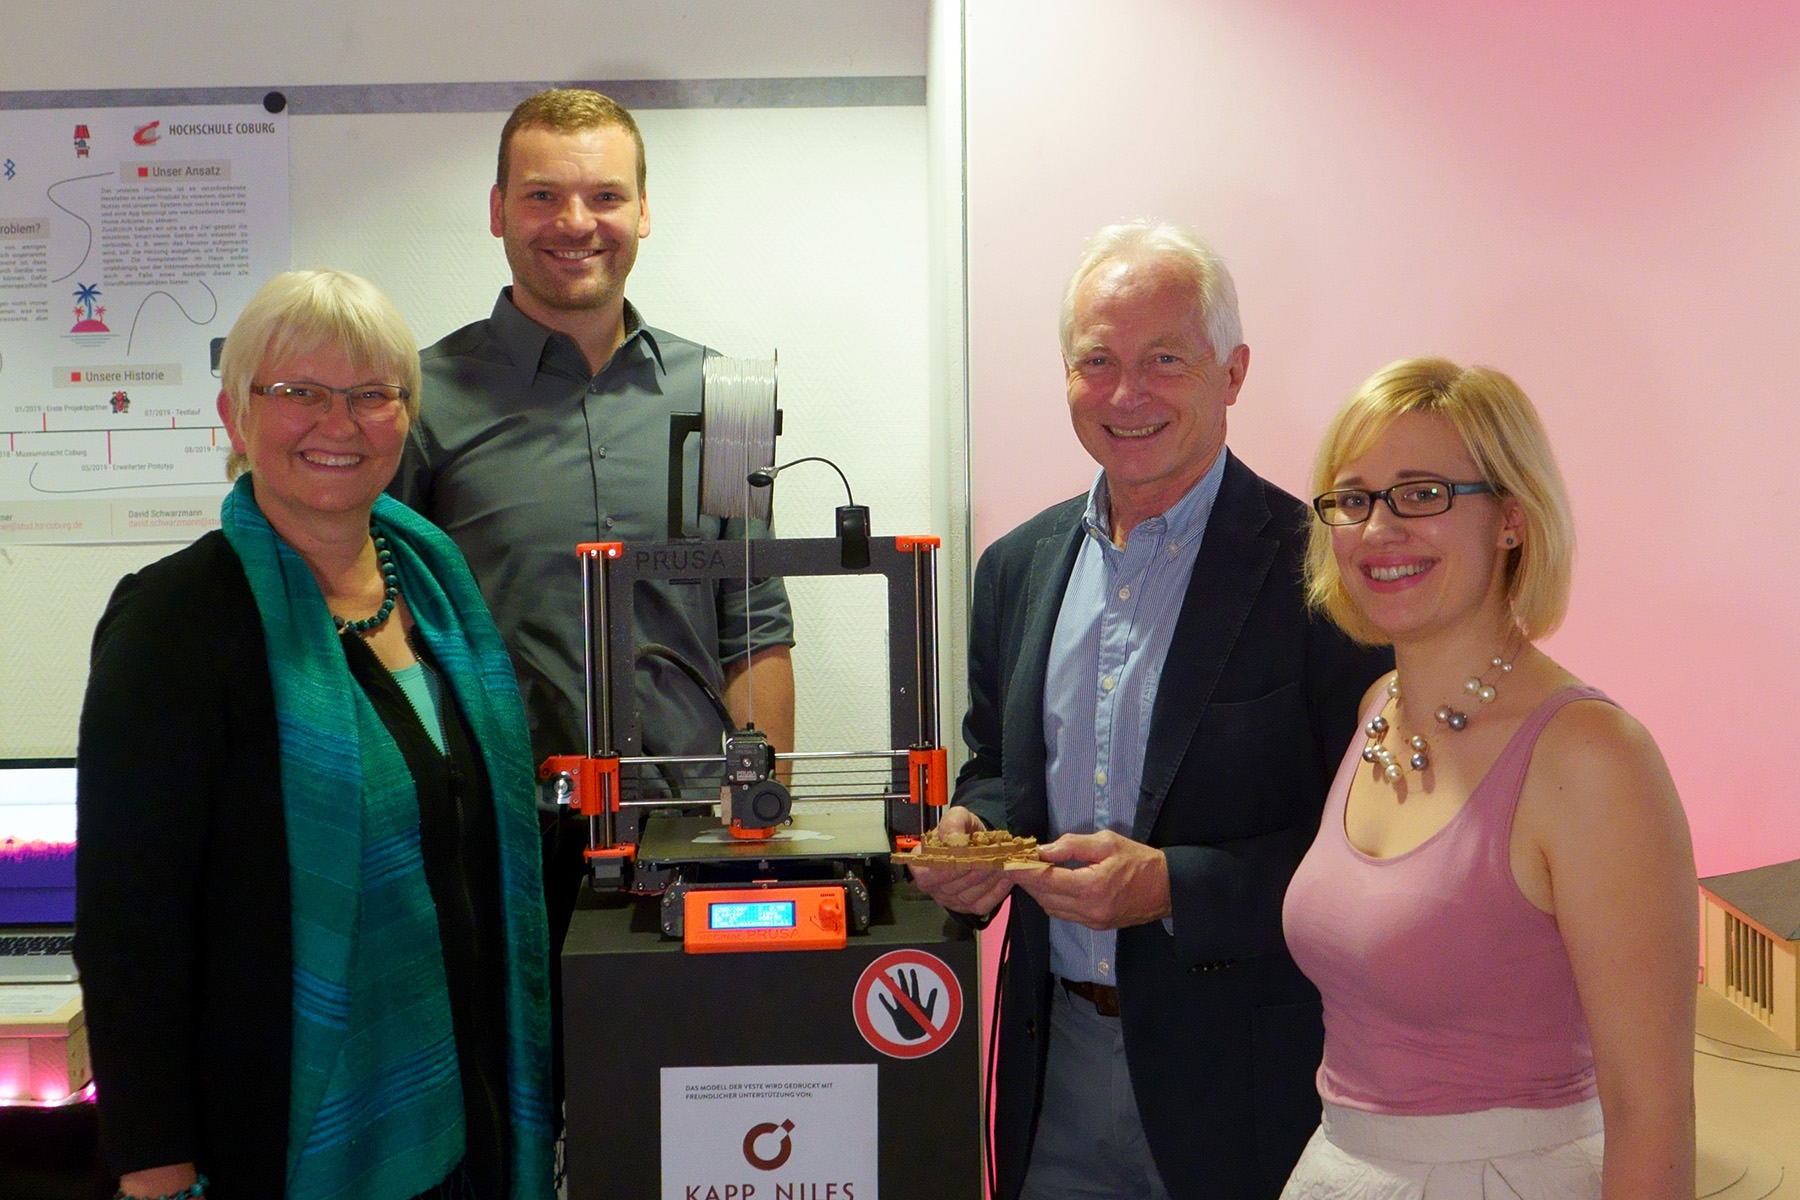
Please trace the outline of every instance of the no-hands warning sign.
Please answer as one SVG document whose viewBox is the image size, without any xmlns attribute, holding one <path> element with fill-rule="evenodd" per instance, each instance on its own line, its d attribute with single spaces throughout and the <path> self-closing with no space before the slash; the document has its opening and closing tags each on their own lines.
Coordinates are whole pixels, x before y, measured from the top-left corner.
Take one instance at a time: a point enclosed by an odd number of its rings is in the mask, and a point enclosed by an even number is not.
<svg viewBox="0 0 1800 1200">
<path fill-rule="evenodd" d="M 857 1027 L 870 1046 L 886 1056 L 905 1059 L 924 1057 L 945 1046 L 958 1028 L 963 1007 L 962 991 L 953 970 L 940 959 L 921 950 L 901 949 L 879 956 L 862 972 L 853 995 L 853 1011 Z"/>
</svg>

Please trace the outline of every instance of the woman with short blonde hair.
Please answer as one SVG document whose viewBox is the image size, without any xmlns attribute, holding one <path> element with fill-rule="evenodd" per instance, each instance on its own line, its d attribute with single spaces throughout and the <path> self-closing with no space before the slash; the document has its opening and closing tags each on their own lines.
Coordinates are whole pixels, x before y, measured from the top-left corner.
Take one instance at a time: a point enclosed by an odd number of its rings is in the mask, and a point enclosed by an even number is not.
<svg viewBox="0 0 1800 1200">
<path fill-rule="evenodd" d="M 124 1198 L 354 1200 L 546 1200 L 552 1195 L 547 952 L 529 741 L 510 661 L 460 553 L 444 534 L 385 494 L 418 406 L 420 373 L 412 336 L 392 304 L 368 281 L 330 270 L 277 275 L 252 298 L 225 341 L 219 406 L 236 482 L 221 507 L 221 529 L 119 583 L 97 628 L 80 729 L 76 938 L 105 1155 Z"/>
<path fill-rule="evenodd" d="M 1361 642 L 1392 644 L 1397 668 L 1365 696 L 1363 740 L 1348 753 L 1327 800 L 1320 831 L 1288 890 L 1283 919 L 1291 952 L 1323 994 L 1327 1045 L 1318 1078 L 1325 1116 L 1283 1193 L 1287 1198 L 1474 1200 L 1503 1185 L 1522 1200 L 1686 1200 L 1693 1195 L 1694 864 L 1684 814 L 1660 753 L 1643 727 L 1536 647 L 1567 610 L 1574 539 L 1566 494 L 1539 417 L 1523 390 L 1499 371 L 1419 357 L 1394 363 L 1369 378 L 1332 420 L 1317 459 L 1308 573 L 1309 599 Z"/>
</svg>

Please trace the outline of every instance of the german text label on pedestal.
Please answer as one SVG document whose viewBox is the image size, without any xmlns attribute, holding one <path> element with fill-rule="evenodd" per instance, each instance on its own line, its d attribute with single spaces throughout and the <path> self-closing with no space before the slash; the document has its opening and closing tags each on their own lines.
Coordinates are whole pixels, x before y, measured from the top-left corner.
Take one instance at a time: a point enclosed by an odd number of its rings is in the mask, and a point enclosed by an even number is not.
<svg viewBox="0 0 1800 1200">
<path fill-rule="evenodd" d="M 876 906 L 870 926 L 840 950 L 688 954 L 680 941 L 660 937 L 655 904 L 591 897 L 573 915 L 562 958 L 569 1200 L 875 1200 L 902 1200 L 981 1200 L 976 943 L 948 932 L 944 912 L 932 903 L 898 896 Z M 685 1088 L 755 1084 L 746 1100 L 675 1100 L 671 1097 L 719 1095 Z M 785 1136 L 789 1158 L 776 1170 L 758 1169 L 745 1155 L 771 1161 L 782 1153 Z M 677 1173 L 673 1165 L 721 1164 L 724 1174 Z M 785 1090 L 792 1102 L 763 1104 Z M 875 1171 L 855 1167 L 873 1153 Z M 814 1151 L 832 1155 L 816 1170 Z M 829 1120 L 821 1146 L 818 1120 Z"/>
<path fill-rule="evenodd" d="M 873 1064 L 725 1067 L 664 1068 L 661 1072 L 662 1200 L 878 1200 L 878 1068 Z"/>
</svg>

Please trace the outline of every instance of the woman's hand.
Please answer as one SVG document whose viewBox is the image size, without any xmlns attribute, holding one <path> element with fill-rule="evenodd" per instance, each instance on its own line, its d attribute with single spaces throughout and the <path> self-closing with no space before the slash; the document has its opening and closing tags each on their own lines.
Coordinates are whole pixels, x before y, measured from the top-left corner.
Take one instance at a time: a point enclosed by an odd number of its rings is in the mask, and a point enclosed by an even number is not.
<svg viewBox="0 0 1800 1200">
<path fill-rule="evenodd" d="M 121 1177 L 119 1187 L 120 1194 L 130 1197 L 163 1197 L 183 1192 L 197 1182 L 198 1176 L 195 1164 L 188 1162 L 147 1169 L 130 1173 Z"/>
</svg>

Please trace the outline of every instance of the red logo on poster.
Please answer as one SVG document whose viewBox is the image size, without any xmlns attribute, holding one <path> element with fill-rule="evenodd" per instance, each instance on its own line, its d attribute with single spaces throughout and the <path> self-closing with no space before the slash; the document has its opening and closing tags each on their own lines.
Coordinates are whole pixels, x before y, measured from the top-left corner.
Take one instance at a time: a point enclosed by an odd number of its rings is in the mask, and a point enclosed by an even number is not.
<svg viewBox="0 0 1800 1200">
<path fill-rule="evenodd" d="M 853 1014 L 857 1027 L 870 1046 L 888 1057 L 908 1059 L 926 1056 L 944 1047 L 957 1030 L 964 1005 L 961 987 L 952 969 L 942 960 L 921 950 L 903 949 L 887 953 L 873 960 L 861 975 L 853 992 Z"/>
<path fill-rule="evenodd" d="M 777 1169 L 787 1162 L 792 1152 L 792 1143 L 789 1136 L 794 1128 L 793 1121 L 784 1119 L 779 1125 L 767 1122 L 753 1126 L 745 1135 L 742 1145 L 744 1157 L 749 1164 L 759 1170 L 770 1171 Z M 776 1153 L 771 1157 L 764 1157 L 758 1153 L 756 1144 L 759 1138 L 777 1133 L 781 1135 Z"/>
<path fill-rule="evenodd" d="M 141 146 L 147 146 L 155 144 L 160 140 L 159 127 L 161 122 L 158 120 L 139 127 L 134 131 L 133 138 L 134 143 Z"/>
</svg>

